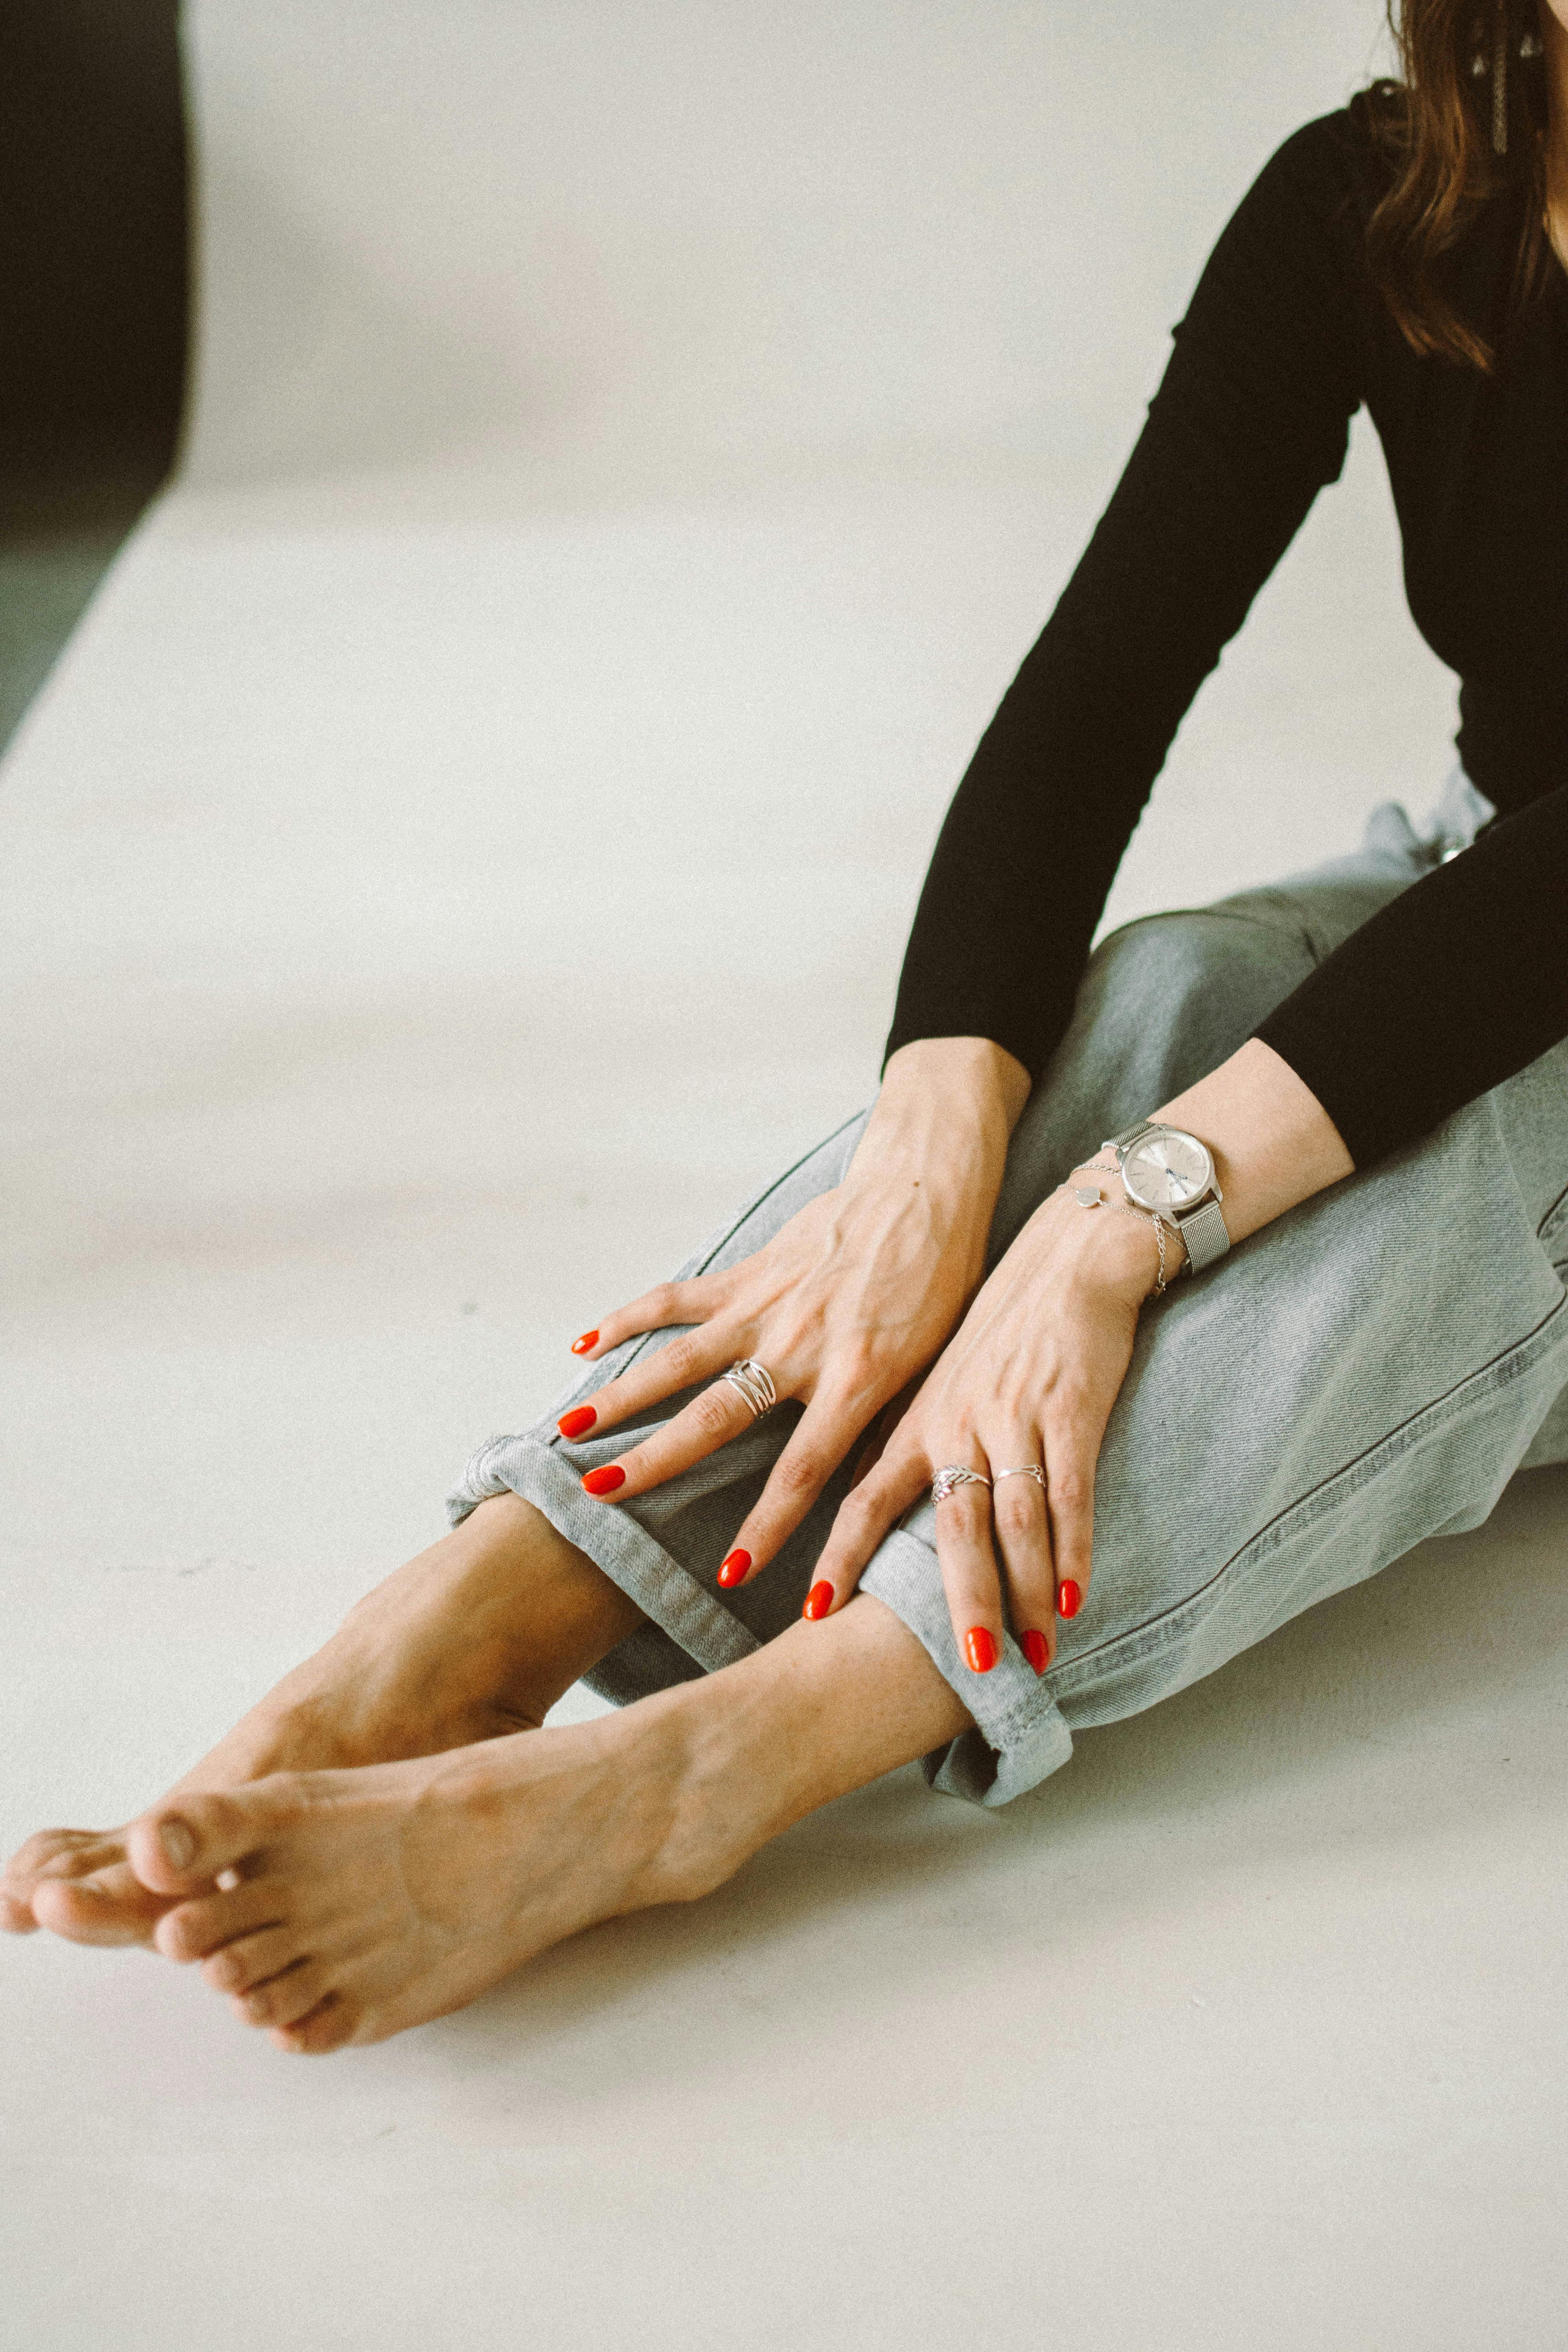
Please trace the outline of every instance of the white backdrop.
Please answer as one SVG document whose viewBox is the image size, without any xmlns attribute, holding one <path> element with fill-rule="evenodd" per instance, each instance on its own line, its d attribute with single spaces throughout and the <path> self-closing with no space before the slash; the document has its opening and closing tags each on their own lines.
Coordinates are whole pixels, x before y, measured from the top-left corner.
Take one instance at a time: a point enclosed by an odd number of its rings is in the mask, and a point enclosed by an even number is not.
<svg viewBox="0 0 1568 2352">
<path fill-rule="evenodd" d="M 139 1806 L 394 1560 L 429 1538 L 463 1454 L 557 1384 L 564 1343 L 869 1091 L 918 878 L 949 791 L 1109 493 L 1208 244 L 1271 147 L 1382 62 L 1376 6 L 961 5 L 206 5 L 188 20 L 200 162 L 202 349 L 185 472 L 115 571 L 5 766 L 6 1654 L 14 1664 L 0 1836 Z M 1081 2345 L 1536 2347 L 1561 2294 L 1562 2126 L 1548 2091 L 1560 2058 L 1563 1481 L 1523 1481 L 1483 1536 L 1426 1550 L 1146 1720 L 1089 1738 L 1068 1773 L 997 1823 L 937 1803 L 903 1775 L 800 1830 L 699 1912 L 601 1930 L 458 2020 L 317 2071 L 293 2069 L 164 1966 L 31 1943 L 0 1952 L 15 2340 L 32 2345 L 401 2347 L 852 2342 L 915 2352 L 1057 2322 Z M 1453 723 L 1451 685 L 1414 635 L 1376 446 L 1359 425 L 1351 457 L 1185 727 L 1117 886 L 1110 919 L 1257 880 L 1348 845 L 1375 798 L 1435 796 Z"/>
</svg>

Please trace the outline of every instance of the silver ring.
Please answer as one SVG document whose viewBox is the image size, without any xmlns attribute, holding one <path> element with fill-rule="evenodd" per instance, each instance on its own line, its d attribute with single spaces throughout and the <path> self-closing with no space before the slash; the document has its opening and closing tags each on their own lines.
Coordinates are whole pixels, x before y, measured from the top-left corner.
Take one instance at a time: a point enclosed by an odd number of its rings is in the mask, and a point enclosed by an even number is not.
<svg viewBox="0 0 1568 2352">
<path fill-rule="evenodd" d="M 754 1422 L 759 1420 L 773 1408 L 778 1400 L 773 1382 L 765 1367 L 756 1360 L 738 1360 L 721 1376 L 736 1390 L 750 1408 Z"/>
<path fill-rule="evenodd" d="M 1011 1467 L 993 1474 L 993 1484 L 999 1483 L 1003 1478 L 1013 1475 L 1025 1475 L 1033 1479 L 1044 1489 L 1047 1484 L 1045 1473 L 1037 1463 Z"/>
<path fill-rule="evenodd" d="M 959 1486 L 971 1484 L 990 1487 L 992 1480 L 964 1465 L 947 1465 L 939 1469 L 931 1484 L 931 1498 L 933 1505 L 940 1505 Z"/>
</svg>

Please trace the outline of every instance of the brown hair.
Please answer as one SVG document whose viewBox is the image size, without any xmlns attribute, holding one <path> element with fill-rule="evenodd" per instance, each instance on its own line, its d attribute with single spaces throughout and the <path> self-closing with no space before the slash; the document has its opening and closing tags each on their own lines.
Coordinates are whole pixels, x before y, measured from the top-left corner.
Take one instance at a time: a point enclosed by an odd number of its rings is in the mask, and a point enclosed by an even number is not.
<svg viewBox="0 0 1568 2352">
<path fill-rule="evenodd" d="M 1371 274 L 1406 341 L 1422 355 L 1439 355 L 1490 372 L 1501 336 L 1537 290 L 1547 270 L 1545 151 L 1547 100 L 1536 0 L 1386 0 L 1390 28 L 1399 50 L 1403 79 L 1376 82 L 1356 100 L 1385 165 L 1386 184 L 1367 225 L 1366 247 Z M 1483 321 L 1464 315 L 1450 283 L 1448 258 L 1483 209 L 1510 199 L 1519 213 L 1512 267 L 1495 317 Z M 1505 152 L 1494 144 L 1494 99 L 1500 51 L 1503 63 Z"/>
</svg>

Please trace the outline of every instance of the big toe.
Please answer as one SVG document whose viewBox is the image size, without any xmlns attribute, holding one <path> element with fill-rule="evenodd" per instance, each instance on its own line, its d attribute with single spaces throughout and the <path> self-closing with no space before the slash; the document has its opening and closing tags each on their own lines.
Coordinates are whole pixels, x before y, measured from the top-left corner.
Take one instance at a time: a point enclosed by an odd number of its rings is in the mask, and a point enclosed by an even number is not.
<svg viewBox="0 0 1568 2352">
<path fill-rule="evenodd" d="M 197 1892 L 254 1854 L 289 1808 L 290 1775 L 276 1775 L 234 1793 L 187 1793 L 165 1801 L 132 1824 L 126 1834 L 126 1853 L 132 1871 L 143 1888 L 154 1895 L 181 1897 Z"/>
<path fill-rule="evenodd" d="M 69 1940 L 94 1946 L 152 1945 L 154 1928 L 173 1899 L 152 1892 L 142 1885 L 127 1862 L 121 1861 L 83 1877 L 45 1877 L 34 1886 L 31 1909 L 35 1924 Z"/>
</svg>

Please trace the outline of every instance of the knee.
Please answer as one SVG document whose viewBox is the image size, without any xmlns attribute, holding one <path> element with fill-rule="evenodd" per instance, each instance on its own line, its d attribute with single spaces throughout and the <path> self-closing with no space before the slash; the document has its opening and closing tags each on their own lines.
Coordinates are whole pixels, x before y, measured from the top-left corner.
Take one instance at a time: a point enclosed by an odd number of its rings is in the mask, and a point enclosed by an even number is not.
<svg viewBox="0 0 1568 2352">
<path fill-rule="evenodd" d="M 1143 1030 L 1182 1037 L 1207 1067 L 1239 1045 L 1257 1025 L 1312 969 L 1314 960 L 1304 934 L 1258 915 L 1183 909 L 1140 919 L 1107 939 L 1095 954 L 1105 1004 L 1121 1021 Z"/>
</svg>

